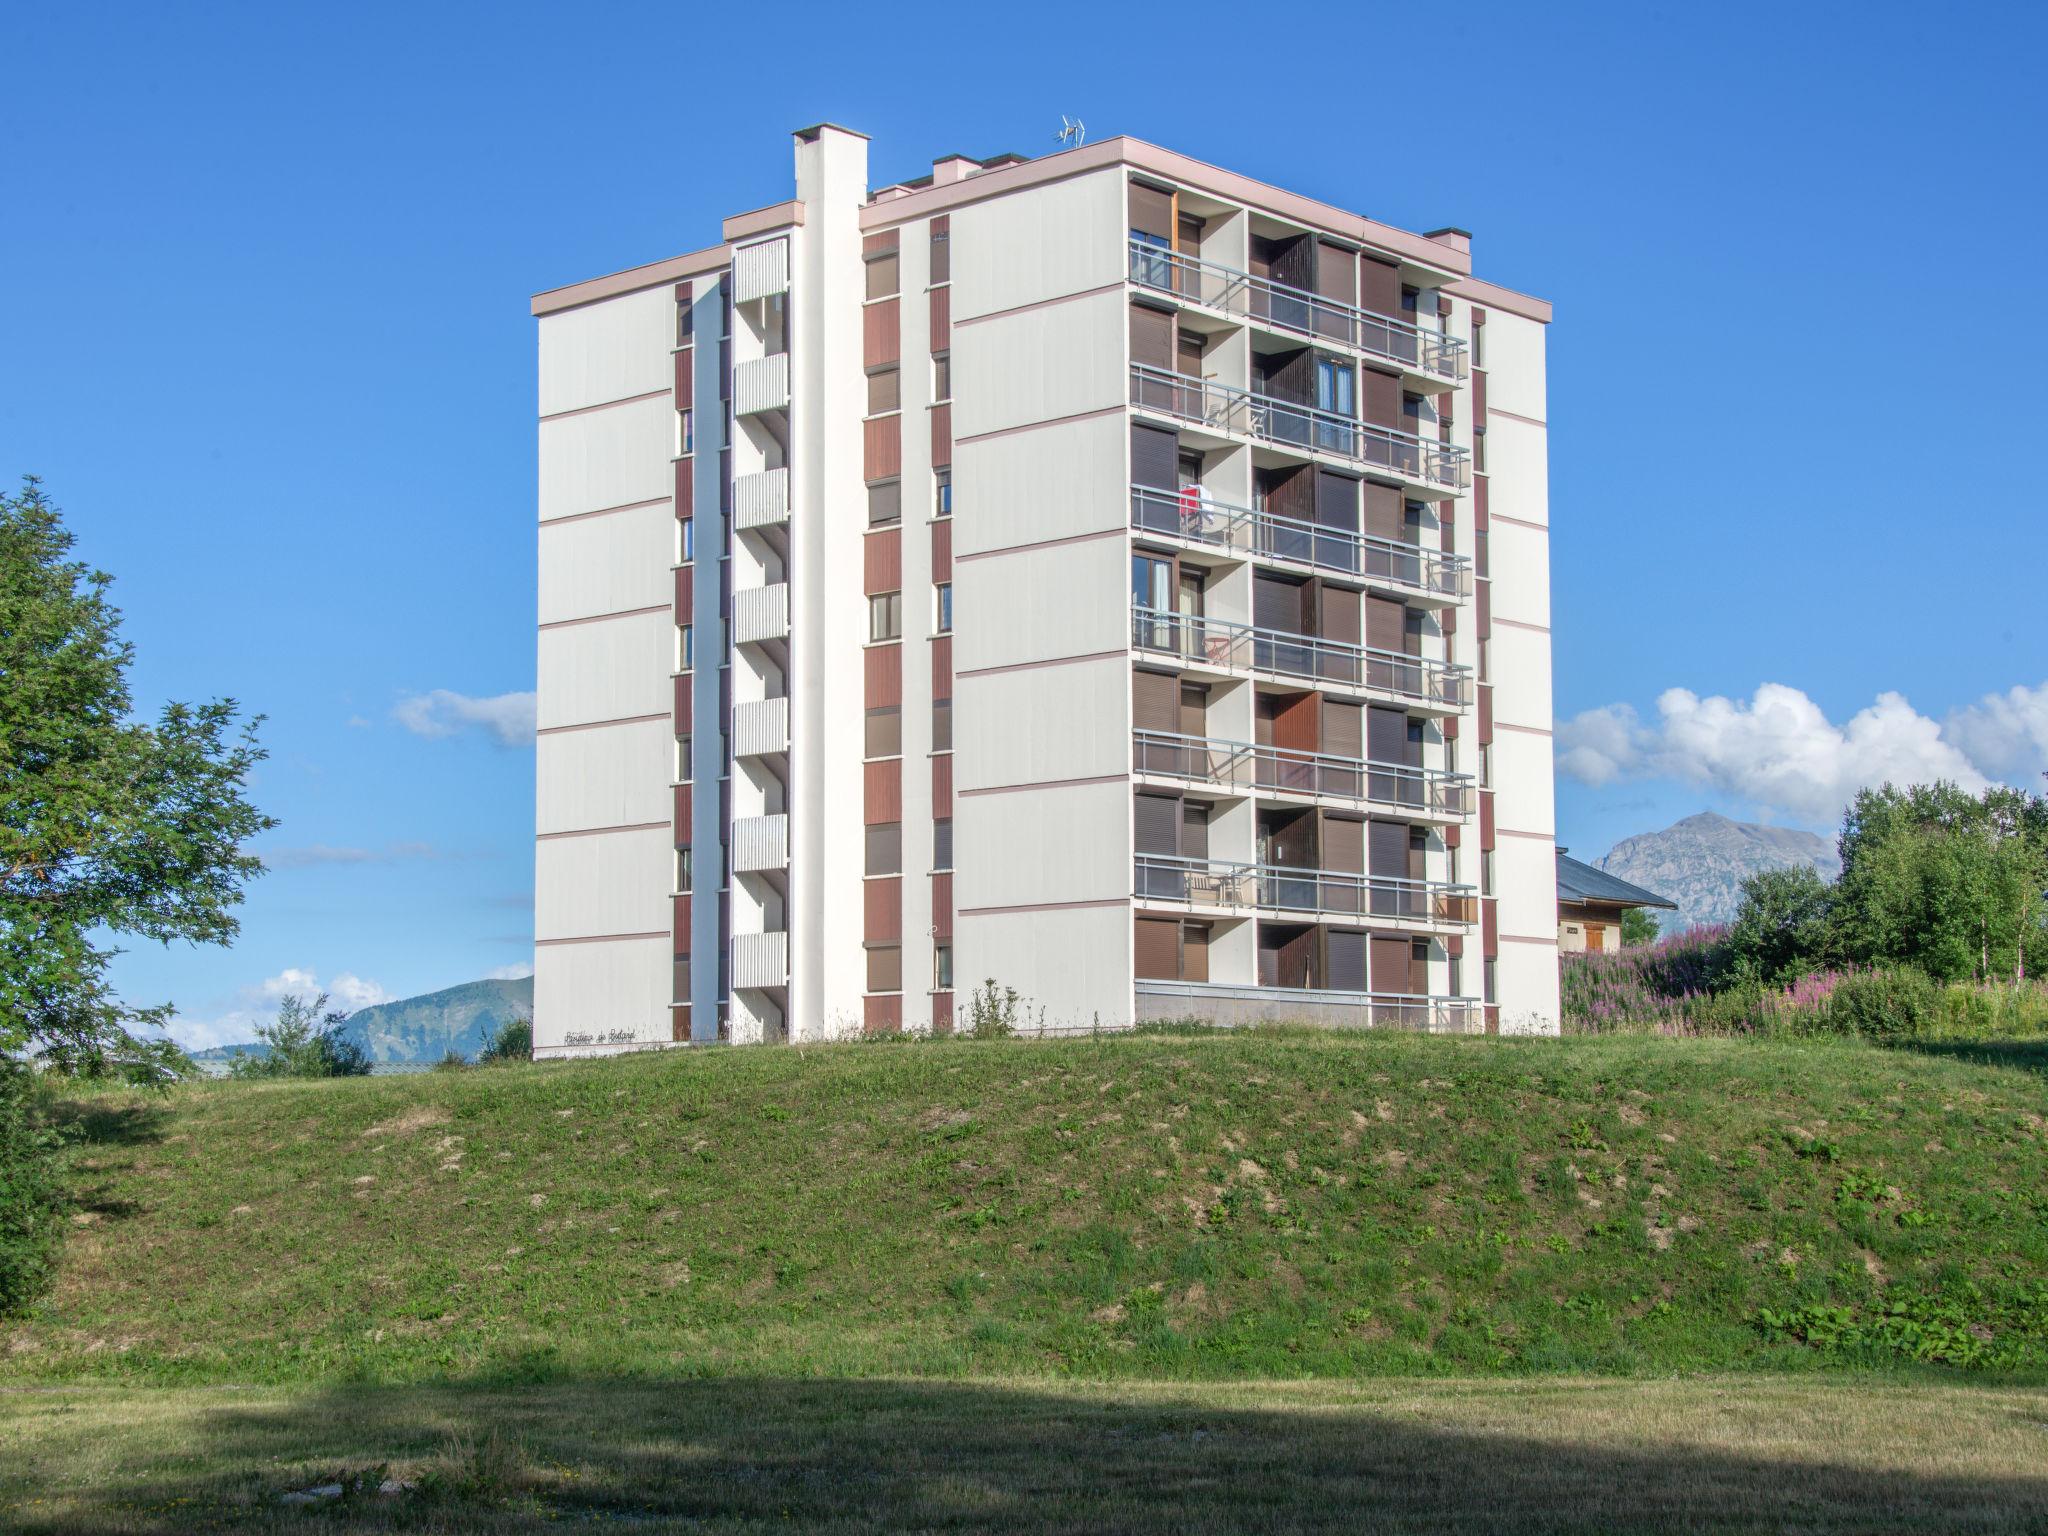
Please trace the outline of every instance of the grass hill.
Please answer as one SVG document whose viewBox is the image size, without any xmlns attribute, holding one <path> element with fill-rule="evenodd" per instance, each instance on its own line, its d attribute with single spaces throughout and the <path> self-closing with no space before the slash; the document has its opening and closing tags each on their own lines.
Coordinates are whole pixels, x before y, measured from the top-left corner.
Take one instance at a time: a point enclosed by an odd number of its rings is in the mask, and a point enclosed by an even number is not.
<svg viewBox="0 0 2048 1536">
<path fill-rule="evenodd" d="M 686 1052 L 337 1082 L 182 1085 L 164 1098 L 97 1090 L 76 1101 L 78 1211 L 54 1294 L 24 1323 L 0 1326 L 0 1382 L 96 1377 L 172 1383 L 987 1375 L 1202 1378 L 1785 1369 L 1923 1359 L 2035 1369 L 2048 1362 L 2048 1062 L 2037 1046 L 1965 1058 L 1826 1043 L 1643 1039 L 1519 1041 L 1263 1032 L 1048 1042 L 945 1042 Z"/>
<path fill-rule="evenodd" d="M 518 1014 L 532 1016 L 533 981 L 529 978 L 478 980 L 415 997 L 366 1007 L 350 1015 L 342 1033 L 364 1045 L 375 1064 L 400 1066 L 438 1063 L 451 1051 L 471 1060 L 507 1020 Z M 269 1048 L 257 1042 L 215 1047 L 193 1053 L 193 1059 L 203 1067 L 223 1069 L 237 1054 L 265 1055 Z"/>
</svg>

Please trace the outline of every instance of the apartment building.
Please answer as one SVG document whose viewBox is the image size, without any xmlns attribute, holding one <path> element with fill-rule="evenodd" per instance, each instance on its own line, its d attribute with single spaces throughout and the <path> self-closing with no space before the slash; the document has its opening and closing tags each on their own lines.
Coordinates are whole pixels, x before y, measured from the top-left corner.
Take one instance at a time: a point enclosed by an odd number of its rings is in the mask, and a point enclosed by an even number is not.
<svg viewBox="0 0 2048 1536">
<path fill-rule="evenodd" d="M 871 189 L 865 136 L 823 124 L 796 133 L 794 198 L 729 218 L 708 248 L 539 295 L 539 579 L 535 1035 L 538 1055 L 952 1028 L 984 981 L 1019 994 L 1018 1022 L 1047 1029 L 1124 1028 L 1148 1018 L 1293 1019 L 1467 1032 L 1555 1032 L 1558 1014 L 1548 581 L 1544 303 L 1475 278 L 1465 232 L 1410 233 L 1126 137 L 1033 159 L 944 157 L 915 180 Z"/>
</svg>

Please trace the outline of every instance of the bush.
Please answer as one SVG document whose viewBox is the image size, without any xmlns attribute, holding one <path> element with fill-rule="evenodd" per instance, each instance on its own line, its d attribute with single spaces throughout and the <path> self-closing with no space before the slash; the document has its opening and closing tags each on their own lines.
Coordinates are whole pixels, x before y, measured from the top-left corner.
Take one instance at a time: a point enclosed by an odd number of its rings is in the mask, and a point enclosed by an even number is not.
<svg viewBox="0 0 2048 1536">
<path fill-rule="evenodd" d="M 325 1078 L 369 1075 L 372 1064 L 367 1048 L 341 1033 L 347 1015 L 326 1011 L 327 994 L 323 993 L 310 1002 L 296 994 L 283 997 L 275 1023 L 257 1028 L 258 1038 L 269 1048 L 266 1055 L 239 1054 L 231 1064 L 231 1075 L 240 1078 Z"/>
<path fill-rule="evenodd" d="M 56 1165 L 57 1139 L 34 1110 L 35 1079 L 27 1068 L 0 1057 L 0 1317 L 23 1311 L 48 1285 L 59 1234 L 58 1212 L 60 1191 Z"/>
<path fill-rule="evenodd" d="M 1846 973 L 1839 978 L 1821 1008 L 1830 1033 L 1853 1035 L 1881 1042 L 1894 1042 L 1925 1037 L 1933 1033 L 1944 1012 L 1943 987 L 1917 970 L 1903 968 Z"/>
<path fill-rule="evenodd" d="M 495 1033 L 479 1052 L 478 1064 L 512 1061 L 529 1061 L 532 1057 L 532 1022 L 530 1017 L 522 1013 L 516 1013 L 501 1024 Z"/>
</svg>

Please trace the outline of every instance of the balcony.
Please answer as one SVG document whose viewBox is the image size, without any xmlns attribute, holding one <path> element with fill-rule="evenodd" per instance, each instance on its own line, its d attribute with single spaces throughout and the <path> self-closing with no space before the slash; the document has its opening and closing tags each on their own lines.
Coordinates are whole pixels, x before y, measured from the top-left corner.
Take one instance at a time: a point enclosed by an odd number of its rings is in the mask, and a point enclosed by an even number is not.
<svg viewBox="0 0 2048 1536">
<path fill-rule="evenodd" d="M 735 873 L 756 873 L 779 872 L 787 868 L 788 860 L 788 817 L 782 814 L 737 818 L 733 825 L 732 866 Z"/>
<path fill-rule="evenodd" d="M 1339 920 L 1376 917 L 1406 924 L 1472 925 L 1479 918 L 1476 887 L 1379 875 L 1144 854 L 1135 856 L 1134 893 L 1139 902 L 1163 902 L 1234 911 L 1286 912 Z"/>
<path fill-rule="evenodd" d="M 741 702 L 734 707 L 733 730 L 733 753 L 739 757 L 764 757 L 788 753 L 790 743 L 788 698 L 779 698 Z"/>
<path fill-rule="evenodd" d="M 742 589 L 733 593 L 732 633 L 734 644 L 762 644 L 787 640 L 790 631 L 787 583 L 777 583 L 763 587 Z"/>
<path fill-rule="evenodd" d="M 1223 1026 L 1268 1023 L 1294 1023 L 1336 1028 L 1376 1027 L 1459 1034 L 1484 1032 L 1484 1007 L 1479 1001 L 1460 998 L 1140 979 L 1136 983 L 1137 1021 L 1194 1019 Z"/>
<path fill-rule="evenodd" d="M 1131 402 L 1135 407 L 1216 433 L 1308 454 L 1331 457 L 1355 468 L 1387 475 L 1421 489 L 1454 495 L 1470 486 L 1468 455 L 1460 448 L 1318 408 L 1147 365 L 1131 364 Z"/>
<path fill-rule="evenodd" d="M 1462 819 L 1472 814 L 1476 800 L 1475 782 L 1470 775 L 1210 738 L 1139 730 L 1133 733 L 1133 766 L 1137 775 L 1217 788 L 1233 794 L 1294 796 L 1343 801 L 1349 805 L 1418 818 Z"/>
<path fill-rule="evenodd" d="M 733 498 L 735 528 L 741 530 L 768 528 L 786 523 L 789 517 L 788 468 L 776 468 L 737 477 L 734 483 Z"/>
<path fill-rule="evenodd" d="M 1335 688 L 1383 695 L 1430 712 L 1456 713 L 1472 702 L 1471 668 L 1428 658 L 1197 615 L 1166 612 L 1133 604 L 1133 647 L 1148 653 L 1169 656 L 1187 666 L 1302 681 L 1324 690 Z"/>
<path fill-rule="evenodd" d="M 786 236 L 740 248 L 734 253 L 733 273 L 735 303 L 744 303 L 786 292 L 789 287 L 789 242 Z"/>
<path fill-rule="evenodd" d="M 1132 485 L 1131 528 L 1222 551 L 1241 558 L 1305 566 L 1395 590 L 1433 605 L 1456 604 L 1471 593 L 1471 566 L 1465 557 L 1425 549 L 1418 545 L 1347 532 L 1218 501 L 1197 490 L 1178 492 Z"/>
<path fill-rule="evenodd" d="M 1131 281 L 1244 322 L 1327 345 L 1341 346 L 1399 366 L 1405 371 L 1436 384 L 1455 385 L 1468 376 L 1465 342 L 1410 323 L 1211 262 L 1185 256 L 1142 240 L 1132 239 L 1128 250 Z"/>
<path fill-rule="evenodd" d="M 780 988 L 788 984 L 788 934 L 782 931 L 757 933 L 737 933 L 733 935 L 732 970 L 732 986 L 745 988 Z"/>
<path fill-rule="evenodd" d="M 787 409 L 790 404 L 789 358 L 786 352 L 779 352 L 737 364 L 733 372 L 733 410 L 740 416 Z"/>
</svg>

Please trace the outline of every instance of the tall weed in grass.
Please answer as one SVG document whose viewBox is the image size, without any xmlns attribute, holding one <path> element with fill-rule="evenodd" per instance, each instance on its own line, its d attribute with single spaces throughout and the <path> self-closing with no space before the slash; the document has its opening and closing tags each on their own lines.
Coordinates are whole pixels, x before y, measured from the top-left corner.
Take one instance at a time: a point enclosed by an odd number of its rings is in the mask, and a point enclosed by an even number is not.
<svg viewBox="0 0 2048 1536">
<path fill-rule="evenodd" d="M 0 1057 L 0 1318 L 21 1311 L 45 1289 L 50 1279 L 59 1233 L 60 1188 L 56 1167 L 57 1139 L 37 1112 L 34 1077 L 28 1069 Z"/>
</svg>

